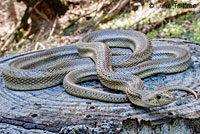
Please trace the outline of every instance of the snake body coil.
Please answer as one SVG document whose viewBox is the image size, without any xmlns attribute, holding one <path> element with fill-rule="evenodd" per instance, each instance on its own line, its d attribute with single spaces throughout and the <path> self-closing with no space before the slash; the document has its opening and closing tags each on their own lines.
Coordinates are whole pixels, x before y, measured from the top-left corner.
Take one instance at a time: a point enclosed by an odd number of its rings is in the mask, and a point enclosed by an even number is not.
<svg viewBox="0 0 200 134">
<path fill-rule="evenodd" d="M 102 30 L 93 32 L 83 37 L 79 42 L 77 46 L 71 45 L 47 50 L 35 53 L 15 59 L 4 67 L 2 73 L 7 87 L 14 90 L 36 90 L 54 86 L 63 82 L 65 88 L 68 93 L 76 96 L 110 102 L 126 102 L 129 100 L 136 105 L 144 107 L 153 107 L 166 105 L 174 101 L 175 99 L 171 91 L 178 90 L 182 90 L 193 93 L 197 100 L 197 95 L 193 90 L 178 86 L 169 86 L 160 88 L 153 91 L 149 90 L 145 90 L 142 82 L 140 78 L 147 77 L 159 73 L 172 73 L 184 71 L 189 67 L 191 57 L 189 52 L 183 48 L 172 46 L 156 46 L 152 47 L 151 43 L 147 37 L 142 33 L 131 30 Z M 114 94 L 79 86 L 75 83 L 90 80 L 98 78 L 101 82 L 101 83 L 110 88 L 122 91 L 126 94 Z M 127 48 L 131 49 L 132 53 L 128 50 L 123 48 Z M 111 53 L 109 47 L 111 47 Z M 118 48 L 112 48 L 114 47 L 120 47 Z"/>
</svg>

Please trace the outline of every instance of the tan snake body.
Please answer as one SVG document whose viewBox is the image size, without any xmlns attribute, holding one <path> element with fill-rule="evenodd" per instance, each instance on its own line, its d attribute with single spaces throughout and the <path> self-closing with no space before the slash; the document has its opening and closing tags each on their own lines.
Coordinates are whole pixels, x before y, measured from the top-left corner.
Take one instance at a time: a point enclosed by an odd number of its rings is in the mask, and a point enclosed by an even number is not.
<svg viewBox="0 0 200 134">
<path fill-rule="evenodd" d="M 71 45 L 47 50 L 25 56 L 15 59 L 4 67 L 2 73 L 7 87 L 14 90 L 36 90 L 54 86 L 63 82 L 66 92 L 76 96 L 110 102 L 126 102 L 129 100 L 136 105 L 144 107 L 154 107 L 168 104 L 174 101 L 175 99 L 171 91 L 178 90 L 182 90 L 193 93 L 197 100 L 197 95 L 193 90 L 178 86 L 169 86 L 160 88 L 153 91 L 143 89 L 143 84 L 140 78 L 147 77 L 159 73 L 172 73 L 184 71 L 189 67 L 191 57 L 189 52 L 183 48 L 172 46 L 155 46 L 152 48 L 151 43 L 147 37 L 142 33 L 130 30 L 102 30 L 100 31 L 93 32 L 83 37 L 79 42 L 77 46 Z M 78 86 L 76 83 L 88 80 L 97 79 L 97 78 L 107 87 L 122 91 L 127 94 L 114 94 Z M 111 50 L 113 55 L 112 57 L 108 46 L 113 47 L 120 47 L 120 49 L 115 48 Z M 130 54 L 130 51 L 121 48 L 129 48 L 134 52 Z M 89 58 L 79 58 L 82 57 L 91 57 L 93 61 Z M 153 50 L 153 58 L 151 61 L 152 52 Z M 79 55 L 78 54 L 76 46 L 78 47 Z M 95 61 L 96 65 L 92 62 Z"/>
</svg>

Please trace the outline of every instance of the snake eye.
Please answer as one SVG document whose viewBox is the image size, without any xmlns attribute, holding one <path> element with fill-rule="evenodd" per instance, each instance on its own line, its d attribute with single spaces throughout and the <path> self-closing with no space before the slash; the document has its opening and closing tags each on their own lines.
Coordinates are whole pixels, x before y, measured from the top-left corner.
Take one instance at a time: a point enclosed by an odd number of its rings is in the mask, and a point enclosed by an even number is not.
<svg viewBox="0 0 200 134">
<path fill-rule="evenodd" d="M 161 96 L 160 94 L 157 94 L 156 97 L 158 100 L 162 97 Z"/>
</svg>

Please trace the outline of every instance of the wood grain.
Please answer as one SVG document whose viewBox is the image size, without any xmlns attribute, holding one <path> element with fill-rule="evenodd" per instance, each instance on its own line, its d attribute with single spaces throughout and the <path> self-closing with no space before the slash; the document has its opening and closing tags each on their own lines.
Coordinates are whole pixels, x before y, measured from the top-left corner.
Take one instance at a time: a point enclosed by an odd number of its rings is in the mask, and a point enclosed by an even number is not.
<svg viewBox="0 0 200 134">
<path fill-rule="evenodd" d="M 152 126 L 160 125 L 159 128 L 166 127 L 162 124 L 169 124 L 173 125 L 173 123 L 181 122 L 184 124 L 189 120 L 197 121 L 200 116 L 200 100 L 195 100 L 191 94 L 179 91 L 174 92 L 177 98 L 175 102 L 166 106 L 155 108 L 146 109 L 138 107 L 130 103 L 109 103 L 103 102 L 71 96 L 65 92 L 63 86 L 59 85 L 54 87 L 37 91 L 13 91 L 5 87 L 5 84 L 0 73 L 0 80 L 1 84 L 0 91 L 0 122 L 22 127 L 26 129 L 38 129 L 56 133 L 68 133 L 74 131 L 77 133 L 98 133 L 102 132 L 107 133 L 119 133 L 117 132 L 125 133 L 137 130 L 137 132 L 143 132 L 146 125 L 148 131 L 157 132 L 158 130 L 152 128 Z M 180 73 L 167 75 L 161 74 L 147 78 L 143 80 L 146 89 L 152 90 L 159 87 L 169 85 L 183 85 L 191 88 L 198 92 L 200 91 L 200 46 L 184 40 L 174 39 L 154 39 L 152 44 L 167 45 L 178 45 L 190 49 L 192 56 L 192 62 L 190 68 L 184 72 Z M 97 81 L 93 81 L 91 82 L 81 83 L 81 85 L 95 88 L 98 90 L 102 90 L 111 91 L 103 86 Z M 22 54 L 9 56 L 5 56 L 0 59 L 0 71 L 4 65 L 12 59 L 26 54 Z"/>
</svg>

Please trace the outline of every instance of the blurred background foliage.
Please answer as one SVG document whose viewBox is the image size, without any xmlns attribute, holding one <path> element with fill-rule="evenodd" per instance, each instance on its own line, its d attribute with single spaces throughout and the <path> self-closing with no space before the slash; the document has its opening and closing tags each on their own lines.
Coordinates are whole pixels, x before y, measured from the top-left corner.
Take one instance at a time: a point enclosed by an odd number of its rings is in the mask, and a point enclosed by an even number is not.
<svg viewBox="0 0 200 134">
<path fill-rule="evenodd" d="M 94 30 L 107 29 L 132 29 L 140 31 L 146 34 L 150 38 L 179 38 L 192 41 L 198 45 L 200 45 L 200 0 L 123 0 L 95 0 L 91 1 L 85 0 L 50 0 L 52 1 L 44 0 L 4 0 L 0 5 L 0 56 L 18 53 L 40 49 L 51 48 L 77 42 L 83 35 Z"/>
</svg>

